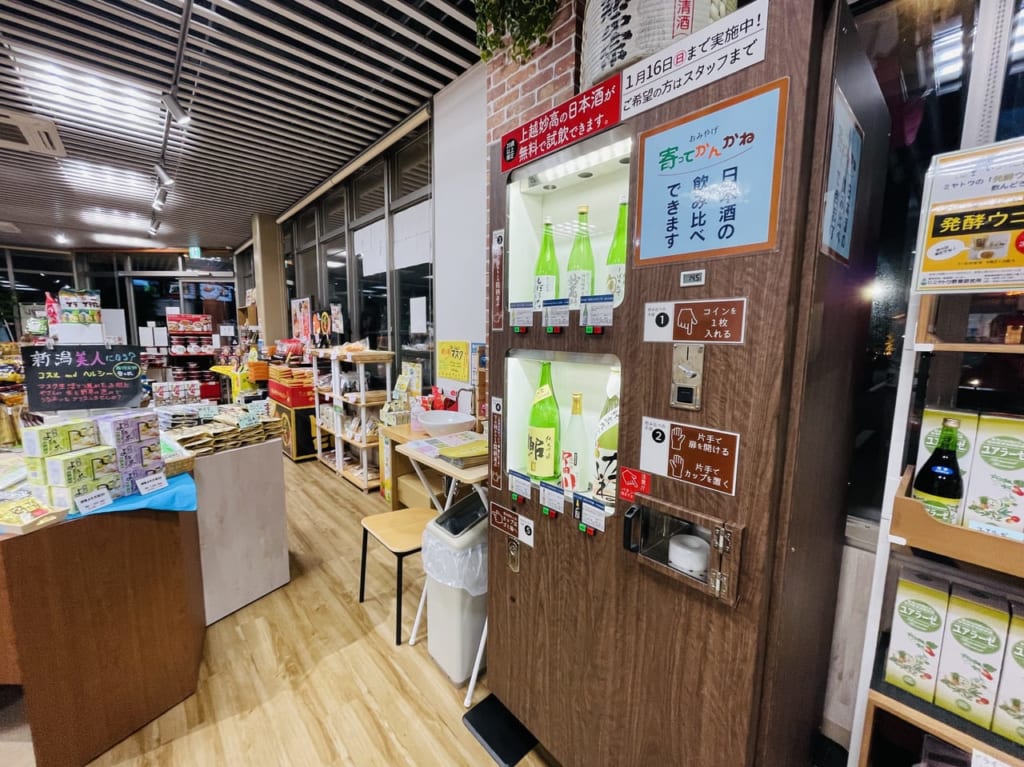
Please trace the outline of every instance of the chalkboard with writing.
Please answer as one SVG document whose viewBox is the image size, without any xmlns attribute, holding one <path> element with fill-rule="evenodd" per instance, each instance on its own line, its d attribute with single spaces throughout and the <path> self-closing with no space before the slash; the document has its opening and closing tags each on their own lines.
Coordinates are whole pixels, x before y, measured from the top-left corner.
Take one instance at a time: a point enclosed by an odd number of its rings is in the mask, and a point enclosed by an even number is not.
<svg viewBox="0 0 1024 767">
<path fill-rule="evenodd" d="M 51 411 L 138 406 L 142 397 L 141 346 L 56 346 L 51 348 L 41 347 L 27 347 L 22 349 L 29 406 L 32 410 Z"/>
</svg>

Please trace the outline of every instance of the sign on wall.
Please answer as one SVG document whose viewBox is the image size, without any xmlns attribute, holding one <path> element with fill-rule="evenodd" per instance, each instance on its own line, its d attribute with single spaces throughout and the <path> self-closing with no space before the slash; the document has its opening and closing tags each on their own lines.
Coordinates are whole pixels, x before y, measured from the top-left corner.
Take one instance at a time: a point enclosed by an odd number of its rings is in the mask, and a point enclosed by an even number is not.
<svg viewBox="0 0 1024 767">
<path fill-rule="evenodd" d="M 470 381 L 469 342 L 461 341 L 440 341 L 438 345 L 438 365 L 437 378 L 466 382 Z"/>
<path fill-rule="evenodd" d="M 775 248 L 776 240 L 788 90 L 787 77 L 718 103 L 673 122 L 641 134 L 639 152 L 640 172 L 637 230 L 640 234 L 635 259 L 637 266 L 747 253 Z"/>
<path fill-rule="evenodd" d="M 52 411 L 128 407 L 138 406 L 142 397 L 141 346 L 56 346 L 52 348 L 40 347 L 22 348 L 22 354 L 25 370 L 25 382 L 30 410 Z"/>
<path fill-rule="evenodd" d="M 857 195 L 859 174 L 864 133 L 847 99 L 837 83 L 834 90 L 832 135 L 822 227 L 822 251 L 844 262 L 849 262 Z"/>
<path fill-rule="evenodd" d="M 649 303 L 645 305 L 644 328 L 644 341 L 651 342 L 722 344 L 743 344 L 745 339 L 745 322 L 746 298 L 729 298 L 725 299 L 707 299 L 677 302 Z"/>
<path fill-rule="evenodd" d="M 729 495 L 735 496 L 740 434 L 645 417 L 642 424 L 640 470 Z"/>
</svg>

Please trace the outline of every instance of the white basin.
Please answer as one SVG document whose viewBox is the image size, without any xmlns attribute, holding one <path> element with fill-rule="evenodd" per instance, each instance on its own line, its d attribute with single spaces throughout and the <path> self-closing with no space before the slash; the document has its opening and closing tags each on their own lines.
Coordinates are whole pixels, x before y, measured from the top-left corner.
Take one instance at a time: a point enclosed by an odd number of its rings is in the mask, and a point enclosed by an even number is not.
<svg viewBox="0 0 1024 767">
<path fill-rule="evenodd" d="M 439 436 L 464 431 L 471 430 L 475 424 L 476 419 L 471 415 L 453 411 L 428 411 L 421 414 L 419 419 L 425 431 L 431 436 Z"/>
</svg>

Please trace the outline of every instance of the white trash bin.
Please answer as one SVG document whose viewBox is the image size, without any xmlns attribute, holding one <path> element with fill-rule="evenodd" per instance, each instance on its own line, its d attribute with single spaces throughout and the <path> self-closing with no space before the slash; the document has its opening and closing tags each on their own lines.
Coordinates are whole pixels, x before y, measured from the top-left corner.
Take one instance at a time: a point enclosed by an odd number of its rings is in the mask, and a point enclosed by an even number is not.
<svg viewBox="0 0 1024 767">
<path fill-rule="evenodd" d="M 427 578 L 428 649 L 432 657 L 457 686 L 466 682 L 471 675 L 486 617 L 487 567 L 487 511 L 477 494 L 472 493 L 428 524 L 423 535 L 422 561 Z"/>
</svg>

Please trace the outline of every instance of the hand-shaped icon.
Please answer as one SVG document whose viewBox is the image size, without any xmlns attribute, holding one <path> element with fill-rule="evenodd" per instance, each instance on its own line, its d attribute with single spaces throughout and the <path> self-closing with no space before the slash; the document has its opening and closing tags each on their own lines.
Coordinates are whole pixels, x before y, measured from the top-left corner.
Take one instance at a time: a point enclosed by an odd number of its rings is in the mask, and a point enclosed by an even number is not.
<svg viewBox="0 0 1024 767">
<path fill-rule="evenodd" d="M 672 450 L 678 452 L 682 450 L 684 435 L 683 429 L 674 426 L 671 431 L 671 442 Z"/>
<path fill-rule="evenodd" d="M 682 479 L 685 462 L 681 455 L 674 455 L 669 464 L 669 470 L 670 474 L 673 478 Z"/>
</svg>

